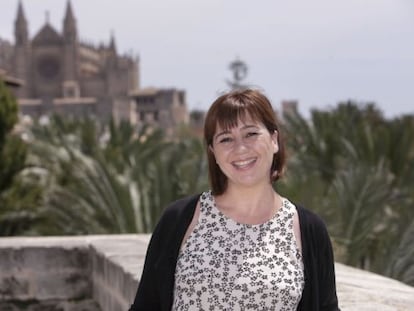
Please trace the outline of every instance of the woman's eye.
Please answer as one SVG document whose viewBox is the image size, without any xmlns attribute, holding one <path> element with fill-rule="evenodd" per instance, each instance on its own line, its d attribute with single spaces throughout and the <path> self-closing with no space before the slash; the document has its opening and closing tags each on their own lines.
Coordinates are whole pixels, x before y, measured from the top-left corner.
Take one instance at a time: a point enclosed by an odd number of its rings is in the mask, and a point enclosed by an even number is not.
<svg viewBox="0 0 414 311">
<path fill-rule="evenodd" d="M 233 140 L 229 137 L 225 137 L 221 139 L 220 138 L 219 143 L 228 143 L 232 141 Z"/>
<path fill-rule="evenodd" d="M 246 134 L 246 137 L 253 137 L 258 135 L 260 133 L 256 132 L 250 132 Z"/>
</svg>

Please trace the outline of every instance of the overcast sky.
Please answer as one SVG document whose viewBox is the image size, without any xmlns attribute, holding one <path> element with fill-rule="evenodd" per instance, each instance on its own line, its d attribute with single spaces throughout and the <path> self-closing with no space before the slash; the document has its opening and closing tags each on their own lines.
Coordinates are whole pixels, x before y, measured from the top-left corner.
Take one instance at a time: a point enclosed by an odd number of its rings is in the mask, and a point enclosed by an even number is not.
<svg viewBox="0 0 414 311">
<path fill-rule="evenodd" d="M 189 109 L 206 109 L 219 93 L 226 90 L 226 80 L 232 79 L 228 64 L 238 57 L 249 65 L 249 72 L 246 82 L 262 89 L 272 101 L 275 108 L 279 109 L 281 100 L 298 100 L 301 113 L 307 114 L 311 107 L 324 109 L 333 106 L 338 102 L 350 99 L 362 102 L 375 102 L 388 118 L 407 113 L 414 113 L 414 0 L 249 0 L 71 0 L 77 22 L 80 38 L 97 44 L 101 42 L 108 43 L 112 31 L 114 31 L 118 52 L 139 55 L 141 86 L 172 87 L 186 90 Z M 22 0 L 29 27 L 29 34 L 31 39 L 45 22 L 45 11 L 49 12 L 50 23 L 61 32 L 67 0 Z M 13 41 L 13 27 L 19 0 L 1 0 L 0 13 L 0 37 Z"/>
</svg>

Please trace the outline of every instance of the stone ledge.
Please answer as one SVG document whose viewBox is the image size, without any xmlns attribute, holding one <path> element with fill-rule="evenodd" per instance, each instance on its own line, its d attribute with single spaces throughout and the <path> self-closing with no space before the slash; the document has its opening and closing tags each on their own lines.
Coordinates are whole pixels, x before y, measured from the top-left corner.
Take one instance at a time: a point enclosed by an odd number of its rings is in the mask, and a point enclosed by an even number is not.
<svg viewBox="0 0 414 311">
<path fill-rule="evenodd" d="M 115 235 L 60 237 L 24 237 L 0 238 L 0 302 L 12 298 L 16 300 L 28 300 L 32 299 L 49 301 L 55 299 L 72 299 L 83 295 L 87 298 L 92 298 L 99 304 L 102 311 L 126 311 L 133 300 L 142 270 L 146 251 L 150 235 L 133 235 Z M 372 273 L 336 263 L 336 270 L 337 288 L 341 311 L 368 311 L 373 310 L 396 311 L 411 310 L 414 305 L 414 288 L 397 281 Z"/>
</svg>

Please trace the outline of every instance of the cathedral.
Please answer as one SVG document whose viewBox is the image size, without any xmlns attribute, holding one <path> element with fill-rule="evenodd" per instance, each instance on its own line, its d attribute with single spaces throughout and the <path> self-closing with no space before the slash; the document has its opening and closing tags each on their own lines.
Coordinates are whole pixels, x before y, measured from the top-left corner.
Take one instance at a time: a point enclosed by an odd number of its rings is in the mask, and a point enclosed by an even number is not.
<svg viewBox="0 0 414 311">
<path fill-rule="evenodd" d="M 18 100 L 21 114 L 30 116 L 34 118 L 55 113 L 67 116 L 71 115 L 75 117 L 93 116 L 101 120 L 107 120 L 112 117 L 116 120 L 127 120 L 133 123 L 147 122 L 158 123 L 164 122 L 169 127 L 188 122 L 188 114 L 186 106 L 184 91 L 173 89 L 139 89 L 139 61 L 137 57 L 122 55 L 118 54 L 113 34 L 107 44 L 97 46 L 79 41 L 77 24 L 70 0 L 68 0 L 64 17 L 62 34 L 58 32 L 47 20 L 43 26 L 33 37 L 29 38 L 28 25 L 23 6 L 20 0 L 18 5 L 14 28 L 15 45 L 2 41 L 0 45 L 0 67 L 24 83 L 14 91 Z"/>
</svg>

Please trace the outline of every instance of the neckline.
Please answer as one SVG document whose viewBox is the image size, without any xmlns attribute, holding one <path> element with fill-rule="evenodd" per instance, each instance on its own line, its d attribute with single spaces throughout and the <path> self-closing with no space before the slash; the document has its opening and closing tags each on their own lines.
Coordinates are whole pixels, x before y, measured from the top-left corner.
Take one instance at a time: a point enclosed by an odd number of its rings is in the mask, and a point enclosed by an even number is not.
<svg viewBox="0 0 414 311">
<path fill-rule="evenodd" d="M 211 199 L 211 207 L 217 215 L 223 218 L 227 221 L 231 222 L 237 226 L 248 228 L 259 228 L 267 225 L 272 223 L 278 218 L 280 213 L 284 210 L 286 202 L 287 199 L 285 197 L 281 197 L 282 204 L 281 205 L 270 218 L 261 223 L 256 224 L 252 224 L 244 223 L 237 221 L 229 216 L 223 213 L 217 206 L 215 198 L 212 194 L 210 189 L 209 193 L 208 194 Z"/>
</svg>

